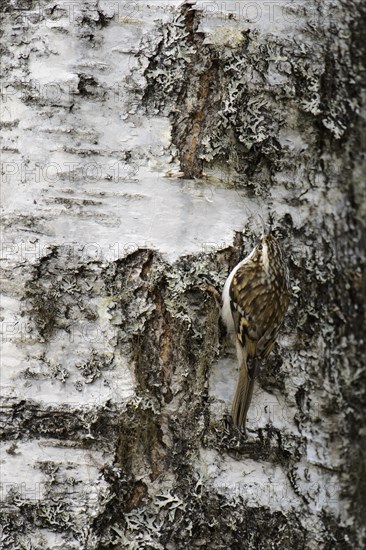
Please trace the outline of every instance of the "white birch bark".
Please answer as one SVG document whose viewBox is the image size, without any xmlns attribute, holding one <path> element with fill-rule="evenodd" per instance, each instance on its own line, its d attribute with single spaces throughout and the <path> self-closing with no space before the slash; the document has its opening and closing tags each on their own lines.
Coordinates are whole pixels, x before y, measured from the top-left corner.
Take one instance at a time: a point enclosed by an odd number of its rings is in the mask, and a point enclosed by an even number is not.
<svg viewBox="0 0 366 550">
<path fill-rule="evenodd" d="M 363 541 L 362 514 L 365 510 L 365 378 L 362 303 L 364 184 L 362 131 L 365 83 L 361 2 L 274 2 L 86 1 L 7 0 L 2 7 L 2 220 L 2 361 L 1 544 L 4 549 L 210 548 L 277 549 L 362 548 Z M 279 342 L 259 380 L 248 417 L 248 438 L 241 437 L 231 426 L 229 415 L 236 379 L 235 350 L 226 342 L 212 288 L 220 291 L 230 268 L 249 250 L 262 231 L 262 218 L 273 226 L 286 251 L 292 280 L 292 301 Z"/>
</svg>

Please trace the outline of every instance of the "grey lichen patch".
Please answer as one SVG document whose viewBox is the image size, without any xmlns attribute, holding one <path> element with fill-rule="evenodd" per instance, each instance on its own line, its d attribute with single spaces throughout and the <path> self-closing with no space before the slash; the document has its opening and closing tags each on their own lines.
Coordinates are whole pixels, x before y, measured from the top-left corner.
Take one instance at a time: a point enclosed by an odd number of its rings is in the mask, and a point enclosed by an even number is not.
<svg viewBox="0 0 366 550">
<path fill-rule="evenodd" d="M 174 266 L 170 266 L 155 252 L 147 250 L 140 250 L 110 265 L 105 271 L 103 275 L 110 298 L 108 309 L 113 325 L 118 327 L 118 342 L 129 349 L 136 367 L 136 376 L 140 392 L 153 398 L 165 396 L 164 401 L 170 401 L 173 395 L 171 386 L 175 371 L 187 363 L 187 353 L 192 354 L 201 350 L 203 334 L 207 339 L 211 333 L 210 328 L 218 326 L 218 311 L 205 287 L 211 278 L 211 285 L 220 288 L 226 275 L 222 263 L 218 271 L 214 257 L 198 257 L 186 258 Z M 215 308 L 215 315 L 207 325 L 206 308 Z M 212 347 L 207 344 L 206 351 Z"/>
<path fill-rule="evenodd" d="M 364 13 L 364 6 L 354 1 L 352 15 L 349 20 L 343 21 L 340 25 L 339 12 L 339 6 L 330 7 L 325 9 L 319 6 L 321 17 L 317 25 L 309 25 L 307 31 L 311 37 L 317 39 L 321 38 L 325 41 L 324 54 L 321 60 L 321 68 L 315 63 L 305 77 L 312 80 L 308 87 L 313 93 L 305 103 L 305 107 L 311 111 L 315 108 L 323 125 L 335 138 L 339 139 L 351 130 L 356 122 L 361 105 L 362 96 L 360 92 L 361 88 L 360 83 L 365 79 L 365 65 L 364 61 L 365 45 L 360 33 L 362 17 Z M 337 44 L 334 40 L 336 34 L 341 42 Z"/>
<path fill-rule="evenodd" d="M 35 266 L 33 276 L 26 282 L 25 300 L 26 306 L 25 311 L 32 319 L 41 337 L 46 340 L 52 338 L 59 329 L 70 333 L 74 324 L 81 320 L 95 321 L 98 316 L 96 307 L 93 307 L 91 300 L 100 289 L 100 283 L 95 274 L 95 266 L 99 264 L 85 257 L 85 263 L 79 263 L 79 256 L 72 247 L 52 247 L 50 252 L 40 258 Z M 68 268 L 64 269 L 67 263 Z"/>
<path fill-rule="evenodd" d="M 34 527 L 48 529 L 55 532 L 63 532 L 70 529 L 73 530 L 76 525 L 75 518 L 72 517 L 71 510 L 71 504 L 66 502 L 62 495 L 46 502 L 31 502 L 25 498 L 20 492 L 15 489 L 10 491 L 4 503 L 2 518 L 3 523 L 2 542 L 5 548 L 33 548 L 33 545 L 27 546 L 27 535 L 31 534 Z"/>
<path fill-rule="evenodd" d="M 100 502 L 103 512 L 96 517 L 92 523 L 91 530 L 99 544 L 99 548 L 108 548 L 113 541 L 116 541 L 116 532 L 119 531 L 118 526 L 121 522 L 121 518 L 133 508 L 139 506 L 146 496 L 147 490 L 147 486 L 145 482 L 141 480 L 136 480 L 133 475 L 128 473 L 118 465 L 104 467 L 101 471 L 101 477 L 107 484 L 107 489 Z"/>
<path fill-rule="evenodd" d="M 303 30 L 303 39 L 300 44 L 296 36 L 279 36 L 275 34 L 260 34 L 254 29 L 240 30 L 241 40 L 225 42 L 215 40 L 217 29 L 206 35 L 198 30 L 203 14 L 189 3 L 182 5 L 181 11 L 171 23 L 162 25 L 156 50 L 151 52 L 151 45 L 142 45 L 149 62 L 144 74 L 147 82 L 143 99 L 150 112 L 168 114 L 172 123 L 172 141 L 177 149 L 182 170 L 186 178 L 202 177 L 206 168 L 222 171 L 224 181 L 230 167 L 230 181 L 240 187 L 245 187 L 257 195 L 267 194 L 281 173 L 288 186 L 296 186 L 297 177 L 313 180 L 312 167 L 319 154 L 319 141 L 345 138 L 356 122 L 362 99 L 358 83 L 362 78 L 364 64 L 355 52 L 362 48 L 358 29 L 360 20 L 356 7 L 352 25 L 347 19 L 343 25 L 333 13 L 329 19 L 325 13 L 316 25 L 310 25 Z M 300 151 L 293 147 L 290 140 L 282 139 L 282 130 L 294 128 L 295 120 L 308 144 Z M 333 40 L 335 20 L 341 47 Z M 300 172 L 305 155 L 308 160 L 304 176 Z M 352 41 L 349 40 L 349 25 L 352 29 Z M 298 174 L 292 172 L 298 164 Z M 291 165 L 292 174 L 286 173 Z"/>
<path fill-rule="evenodd" d="M 158 259 L 153 251 L 142 249 L 130 254 L 124 259 L 111 263 L 102 273 L 108 297 L 107 308 L 113 325 L 119 328 L 119 338 L 121 343 L 130 341 L 131 336 L 140 334 L 143 330 L 146 320 L 155 307 L 152 298 L 157 280 L 159 279 L 164 268 L 164 262 Z"/>
<path fill-rule="evenodd" d="M 85 384 L 91 384 L 98 378 L 102 375 L 102 370 L 105 368 L 110 368 L 113 362 L 113 357 L 109 356 L 101 355 L 94 351 L 93 350 L 88 360 L 80 364 L 77 364 L 76 367 L 80 372 L 83 377 Z"/>
<path fill-rule="evenodd" d="M 108 548 L 112 544 L 125 549 L 154 548 L 158 549 L 211 548 L 243 548 L 243 541 L 248 541 L 247 548 L 259 548 L 266 550 L 273 548 L 290 549 L 303 547 L 313 550 L 317 547 L 314 543 L 309 543 L 301 521 L 294 512 L 286 513 L 279 511 L 273 512 L 266 506 L 253 508 L 246 506 L 246 495 L 240 494 L 229 500 L 228 495 L 217 492 L 214 488 L 186 472 L 173 489 L 161 491 L 150 497 L 146 495 L 138 508 L 123 514 L 104 536 L 101 548 Z M 356 541 L 350 529 L 335 525 L 334 519 L 324 515 L 319 525 L 324 529 L 329 529 L 332 522 L 332 528 L 326 537 L 329 549 L 333 536 L 336 536 L 341 548 L 350 550 Z"/>
<path fill-rule="evenodd" d="M 268 44 L 262 44 L 258 49 L 258 36 L 252 32 L 241 32 L 241 40 L 229 46 L 204 41 L 205 36 L 197 31 L 200 19 L 200 13 L 185 6 L 180 16 L 169 26 L 164 27 L 162 39 L 156 55 L 150 58 L 150 64 L 145 73 L 148 84 L 145 94 L 145 103 L 165 112 L 174 103 L 175 107 L 170 111 L 173 127 L 172 138 L 180 153 L 181 166 L 186 177 L 197 177 L 202 175 L 203 167 L 224 160 L 233 168 L 237 185 L 248 183 L 248 178 L 269 168 L 268 161 L 275 162 L 281 150 L 277 135 L 282 122 L 281 108 L 277 104 L 279 96 L 273 101 L 272 94 L 263 87 L 260 75 L 268 70 L 268 59 L 279 64 L 286 60 L 277 46 L 277 57 Z M 177 49 L 189 46 L 189 54 L 177 58 L 168 46 L 171 41 Z M 253 79 L 253 74 L 259 75 Z"/>
<path fill-rule="evenodd" d="M 52 376 L 63 383 L 65 383 L 68 378 L 69 378 L 70 374 L 68 370 L 69 369 L 63 368 L 61 365 L 57 364 L 59 365 L 54 365 L 51 369 Z"/>
</svg>

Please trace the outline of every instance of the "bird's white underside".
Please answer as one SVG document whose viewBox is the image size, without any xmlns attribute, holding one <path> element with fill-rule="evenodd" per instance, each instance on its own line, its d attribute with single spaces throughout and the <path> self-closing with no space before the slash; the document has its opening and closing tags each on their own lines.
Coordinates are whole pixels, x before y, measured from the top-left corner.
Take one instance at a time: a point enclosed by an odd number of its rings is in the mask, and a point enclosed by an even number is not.
<svg viewBox="0 0 366 550">
<path fill-rule="evenodd" d="M 247 262 L 252 256 L 254 252 L 254 248 L 253 251 L 246 257 L 235 266 L 230 273 L 225 283 L 222 294 L 222 307 L 221 316 L 229 334 L 230 334 L 235 341 L 236 349 L 239 364 L 240 366 L 244 358 L 246 359 L 246 355 L 245 351 L 238 340 L 236 336 L 236 331 L 232 314 L 231 308 L 230 289 L 233 278 L 237 270 Z"/>
</svg>

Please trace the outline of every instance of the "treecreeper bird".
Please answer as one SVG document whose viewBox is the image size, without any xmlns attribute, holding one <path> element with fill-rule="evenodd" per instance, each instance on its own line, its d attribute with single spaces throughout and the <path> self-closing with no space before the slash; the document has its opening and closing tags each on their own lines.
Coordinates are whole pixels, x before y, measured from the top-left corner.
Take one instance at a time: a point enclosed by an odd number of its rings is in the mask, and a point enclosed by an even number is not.
<svg viewBox="0 0 366 550">
<path fill-rule="evenodd" d="M 265 233 L 249 255 L 245 258 L 232 270 L 227 279 L 222 293 L 222 317 L 227 327 L 228 332 L 234 335 L 240 370 L 239 377 L 232 407 L 232 416 L 233 422 L 236 427 L 245 431 L 246 417 L 252 398 L 254 382 L 259 373 L 259 360 L 266 359 L 274 346 L 279 330 L 287 310 L 289 301 L 289 279 L 288 270 L 280 247 L 275 237 Z"/>
</svg>

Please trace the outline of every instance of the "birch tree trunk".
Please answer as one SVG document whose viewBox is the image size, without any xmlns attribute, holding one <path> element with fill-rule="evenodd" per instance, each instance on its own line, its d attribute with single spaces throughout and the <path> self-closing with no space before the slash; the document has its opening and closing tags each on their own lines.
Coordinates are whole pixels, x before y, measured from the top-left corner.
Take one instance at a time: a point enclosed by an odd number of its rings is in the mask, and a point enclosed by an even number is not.
<svg viewBox="0 0 366 550">
<path fill-rule="evenodd" d="M 81 1 L 6 0 L 2 6 L 2 104 L 3 146 L 2 173 L 3 237 L 1 466 L 2 548 L 7 549 L 300 549 L 352 549 L 363 548 L 365 503 L 365 382 L 362 268 L 364 255 L 361 220 L 365 217 L 363 156 L 365 20 L 362 1 L 247 2 Z M 241 436 L 230 424 L 230 408 L 237 377 L 235 351 L 224 335 L 214 290 L 220 292 L 230 268 L 249 251 L 262 231 L 262 219 L 272 225 L 285 251 L 291 273 L 292 301 L 279 341 L 259 379 L 248 418 L 248 438 Z"/>
</svg>

